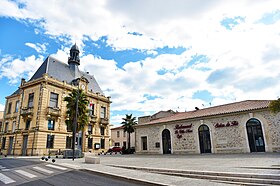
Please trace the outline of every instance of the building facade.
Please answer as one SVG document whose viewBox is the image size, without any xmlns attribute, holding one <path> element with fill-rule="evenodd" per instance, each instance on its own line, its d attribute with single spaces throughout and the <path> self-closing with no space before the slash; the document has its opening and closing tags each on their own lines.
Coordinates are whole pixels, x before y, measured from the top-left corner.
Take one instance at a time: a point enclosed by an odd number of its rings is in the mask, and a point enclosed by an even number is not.
<svg viewBox="0 0 280 186">
<path fill-rule="evenodd" d="M 60 151 L 71 148 L 72 142 L 72 130 L 66 126 L 65 121 L 67 117 L 66 112 L 66 103 L 63 99 L 74 89 L 81 88 L 85 93 L 89 101 L 89 122 L 82 132 L 77 133 L 76 142 L 76 147 L 84 151 L 98 152 L 109 148 L 109 137 L 110 97 L 105 97 L 94 77 L 88 73 L 80 71 L 78 67 L 80 63 L 79 54 L 79 50 L 76 44 L 70 49 L 70 56 L 68 60 L 68 64 L 62 62 L 50 56 L 45 60 L 29 81 L 22 80 L 19 89 L 15 91 L 12 95 L 6 97 L 6 102 L 3 122 L 0 135 L 1 141 L 1 149 L 2 153 L 10 155 L 42 155 L 47 154 L 51 151 Z"/>
<path fill-rule="evenodd" d="M 268 108 L 270 100 L 249 100 L 202 109 L 198 109 L 188 112 L 177 112 L 169 116 L 153 119 L 141 120 L 148 117 L 139 118 L 135 133 L 136 137 L 136 153 L 141 154 L 189 154 L 212 153 L 239 153 L 262 152 L 280 152 L 280 113 L 276 114 L 271 113 Z"/>
<path fill-rule="evenodd" d="M 3 125 L 3 120 L 4 112 L 2 111 L 0 111 L 0 132 Z M 0 145 L 2 140 L 2 139 L 0 136 Z M 0 155 L 2 155 L 1 148 L 0 150 Z"/>
<path fill-rule="evenodd" d="M 111 134 L 112 146 L 116 146 L 128 148 L 128 133 L 126 132 L 124 132 L 124 130 L 122 126 L 118 127 L 116 127 L 111 129 Z M 130 145 L 131 147 L 135 147 L 135 133 L 131 133 L 130 136 Z"/>
</svg>

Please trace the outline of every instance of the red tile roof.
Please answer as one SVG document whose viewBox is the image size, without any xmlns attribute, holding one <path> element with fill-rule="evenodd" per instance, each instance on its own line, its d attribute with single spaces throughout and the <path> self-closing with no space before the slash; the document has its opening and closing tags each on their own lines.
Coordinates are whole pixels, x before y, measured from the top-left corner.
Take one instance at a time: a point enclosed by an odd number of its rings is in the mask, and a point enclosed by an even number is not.
<svg viewBox="0 0 280 186">
<path fill-rule="evenodd" d="M 245 100 L 247 101 L 236 102 L 223 105 L 216 106 L 203 109 L 185 112 L 179 112 L 171 116 L 153 120 L 150 121 L 145 123 L 139 124 L 140 125 L 152 124 L 159 123 L 189 119 L 199 118 L 201 117 L 219 115 L 238 112 L 254 110 L 266 108 L 268 108 L 268 106 L 271 101 L 272 100 Z"/>
<path fill-rule="evenodd" d="M 111 128 L 111 130 L 123 129 L 123 126 L 118 126 L 120 127 Z"/>
</svg>

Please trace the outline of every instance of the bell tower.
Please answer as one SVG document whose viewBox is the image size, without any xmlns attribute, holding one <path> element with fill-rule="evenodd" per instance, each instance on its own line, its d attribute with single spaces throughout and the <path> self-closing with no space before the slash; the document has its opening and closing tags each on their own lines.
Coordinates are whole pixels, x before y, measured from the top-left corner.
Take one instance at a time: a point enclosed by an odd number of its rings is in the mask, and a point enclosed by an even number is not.
<svg viewBox="0 0 280 186">
<path fill-rule="evenodd" d="M 70 56 L 68 60 L 68 64 L 80 65 L 79 52 L 80 54 L 78 46 L 77 47 L 76 43 L 71 47 L 70 52 Z"/>
<path fill-rule="evenodd" d="M 71 47 L 70 52 L 70 57 L 68 58 L 68 62 L 70 69 L 74 74 L 75 78 L 78 78 L 79 75 L 79 71 L 78 66 L 80 65 L 79 52 L 80 54 L 78 46 L 77 47 L 76 43 Z"/>
</svg>

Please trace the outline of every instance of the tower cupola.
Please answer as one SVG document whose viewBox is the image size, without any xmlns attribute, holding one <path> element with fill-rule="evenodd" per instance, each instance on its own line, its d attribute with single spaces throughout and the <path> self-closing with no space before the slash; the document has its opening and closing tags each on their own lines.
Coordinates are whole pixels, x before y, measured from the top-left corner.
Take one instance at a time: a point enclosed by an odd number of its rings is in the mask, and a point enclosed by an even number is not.
<svg viewBox="0 0 280 186">
<path fill-rule="evenodd" d="M 78 66 L 80 65 L 79 52 L 80 54 L 78 46 L 77 47 L 76 43 L 71 47 L 70 52 L 70 57 L 68 58 L 68 62 L 70 70 L 71 70 L 74 75 L 75 78 L 78 78 L 79 76 L 79 71 Z"/>
<path fill-rule="evenodd" d="M 80 54 L 78 46 L 77 47 L 76 43 L 71 47 L 70 52 L 70 57 L 68 59 L 68 64 L 71 65 L 71 64 L 76 65 L 80 65 L 79 52 Z"/>
</svg>

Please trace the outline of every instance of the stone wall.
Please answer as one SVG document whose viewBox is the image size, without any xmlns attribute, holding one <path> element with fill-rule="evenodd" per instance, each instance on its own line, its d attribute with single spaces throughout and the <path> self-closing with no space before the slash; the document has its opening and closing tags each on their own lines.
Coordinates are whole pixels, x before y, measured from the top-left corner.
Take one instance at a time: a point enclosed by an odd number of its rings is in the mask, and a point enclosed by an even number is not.
<svg viewBox="0 0 280 186">
<path fill-rule="evenodd" d="M 136 129 L 136 152 L 141 153 L 162 154 L 162 130 L 167 129 L 170 131 L 172 148 L 171 152 L 174 154 L 181 154 L 200 153 L 199 134 L 199 126 L 204 125 L 209 126 L 211 145 L 211 153 L 245 153 L 250 152 L 246 124 L 249 119 L 254 118 L 258 119 L 261 123 L 265 145 L 265 152 L 280 152 L 280 113 L 276 114 L 273 114 L 267 110 L 258 110 L 260 111 L 238 113 L 229 115 L 223 115 L 212 117 L 207 117 L 189 120 L 173 122 L 161 124 L 151 124 L 139 126 Z M 141 137 L 143 136 L 147 136 L 148 142 L 148 150 L 142 150 Z M 161 143 L 159 148 L 155 147 L 155 143 Z"/>
</svg>

